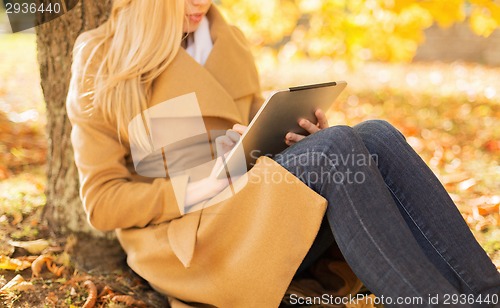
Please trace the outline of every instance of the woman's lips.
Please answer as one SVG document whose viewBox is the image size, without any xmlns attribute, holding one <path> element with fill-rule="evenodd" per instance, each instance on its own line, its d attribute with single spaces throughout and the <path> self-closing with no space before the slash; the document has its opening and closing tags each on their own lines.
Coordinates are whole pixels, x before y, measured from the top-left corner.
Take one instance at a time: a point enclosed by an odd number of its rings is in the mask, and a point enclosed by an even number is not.
<svg viewBox="0 0 500 308">
<path fill-rule="evenodd" d="M 200 13 L 201 14 L 191 14 L 187 15 L 190 22 L 194 23 L 198 23 L 201 22 L 202 18 L 203 18 L 204 14 Z"/>
</svg>

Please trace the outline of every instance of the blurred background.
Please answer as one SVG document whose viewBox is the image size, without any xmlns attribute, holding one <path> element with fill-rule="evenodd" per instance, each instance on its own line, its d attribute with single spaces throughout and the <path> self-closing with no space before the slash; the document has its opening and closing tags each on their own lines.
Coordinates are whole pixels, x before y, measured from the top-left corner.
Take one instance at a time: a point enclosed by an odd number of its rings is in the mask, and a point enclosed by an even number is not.
<svg viewBox="0 0 500 308">
<path fill-rule="evenodd" d="M 328 113 L 331 125 L 340 124 L 354 125 L 362 120 L 378 118 L 388 120 L 404 133 L 408 141 L 429 165 L 442 181 L 476 237 L 500 269 L 500 231 L 499 227 L 500 181 L 500 42 L 500 5 L 498 1 L 468 0 L 424 1 L 406 0 L 217 0 L 227 18 L 241 28 L 252 44 L 264 91 L 296 85 L 335 80 L 346 80 L 350 85 Z M 3 7 L 0 11 L 0 236 L 25 241 L 39 239 L 40 215 L 45 203 L 47 139 L 45 128 L 46 115 L 37 60 L 36 38 L 33 29 L 13 35 Z M 3 249 L 0 243 L 0 255 L 7 254 Z"/>
</svg>

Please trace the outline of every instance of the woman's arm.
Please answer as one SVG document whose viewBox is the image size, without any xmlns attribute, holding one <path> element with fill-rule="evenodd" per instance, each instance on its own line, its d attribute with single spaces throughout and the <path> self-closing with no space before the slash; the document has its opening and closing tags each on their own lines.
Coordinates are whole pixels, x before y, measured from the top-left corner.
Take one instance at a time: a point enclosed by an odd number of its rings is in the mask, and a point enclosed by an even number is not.
<svg viewBox="0 0 500 308">
<path fill-rule="evenodd" d="M 188 178 L 179 178 L 174 181 L 164 178 L 157 178 L 150 183 L 133 181 L 130 171 L 126 168 L 125 158 L 127 151 L 118 141 L 116 130 L 102 120 L 98 119 L 97 111 L 90 117 L 77 111 L 76 102 L 68 100 L 68 115 L 72 125 L 71 138 L 75 155 L 75 162 L 78 170 L 80 181 L 80 194 L 90 224 L 97 229 L 103 231 L 108 231 L 118 228 L 143 227 L 149 224 L 161 223 L 182 216 L 179 204 L 184 199 Z"/>
<path fill-rule="evenodd" d="M 225 135 L 217 137 L 215 141 L 215 144 L 218 157 L 210 175 L 203 179 L 192 183 L 188 183 L 186 192 L 185 205 L 188 208 L 200 202 L 211 198 L 220 192 L 230 184 L 227 178 L 221 179 L 217 179 L 218 172 L 222 167 L 224 162 L 223 157 L 225 158 L 228 153 L 236 144 L 243 133 L 239 130 L 232 129 L 234 130 L 227 130 Z M 235 127 L 240 128 L 246 128 L 246 126 L 236 124 Z"/>
</svg>

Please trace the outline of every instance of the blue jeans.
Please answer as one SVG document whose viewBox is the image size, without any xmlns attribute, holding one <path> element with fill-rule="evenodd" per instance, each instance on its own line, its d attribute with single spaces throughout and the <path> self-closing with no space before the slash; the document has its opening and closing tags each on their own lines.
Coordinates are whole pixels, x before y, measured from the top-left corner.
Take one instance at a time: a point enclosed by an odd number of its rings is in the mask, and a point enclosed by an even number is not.
<svg viewBox="0 0 500 308">
<path fill-rule="evenodd" d="M 374 120 L 364 122 L 354 127 L 337 126 L 322 130 L 302 140 L 276 156 L 275 160 L 314 190 L 328 200 L 326 217 L 335 241 L 349 265 L 369 290 L 379 297 L 422 297 L 426 306 L 441 307 L 487 307 L 494 305 L 467 304 L 444 305 L 444 300 L 454 294 L 470 294 L 474 297 L 500 294 L 500 275 L 488 256 L 476 241 L 450 197 L 436 177 L 406 141 L 401 133 L 385 121 Z M 322 228 L 299 270 L 310 264 L 333 240 Z M 429 295 L 438 296 L 440 304 L 434 305 L 427 303 Z M 385 305 L 389 307 L 402 307 L 405 305 Z"/>
</svg>

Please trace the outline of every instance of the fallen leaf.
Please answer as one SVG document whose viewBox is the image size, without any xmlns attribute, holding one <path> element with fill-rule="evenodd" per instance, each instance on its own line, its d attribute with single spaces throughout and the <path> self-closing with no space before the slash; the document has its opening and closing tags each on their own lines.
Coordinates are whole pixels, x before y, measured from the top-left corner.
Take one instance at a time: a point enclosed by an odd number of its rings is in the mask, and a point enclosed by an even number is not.
<svg viewBox="0 0 500 308">
<path fill-rule="evenodd" d="M 49 243 L 47 240 L 41 239 L 37 239 L 39 240 L 20 242 L 22 241 L 9 241 L 9 244 L 15 247 L 19 247 L 24 249 L 28 251 L 31 254 L 39 254 L 48 247 L 49 247 Z"/>
<path fill-rule="evenodd" d="M 12 245 L 9 244 L 2 241 L 1 243 L 0 241 L 0 255 L 5 256 L 10 256 L 14 253 L 15 249 Z"/>
<path fill-rule="evenodd" d="M 97 289 L 94 283 L 90 280 L 86 280 L 84 283 L 84 285 L 88 290 L 88 295 L 87 299 L 82 307 L 85 308 L 93 308 L 95 305 L 97 298 Z"/>
<path fill-rule="evenodd" d="M 486 150 L 493 153 L 500 152 L 500 141 L 498 140 L 488 140 L 484 145 L 485 150 Z"/>
<path fill-rule="evenodd" d="M 7 256 L 0 256 L 0 269 L 6 270 L 21 271 L 31 266 L 31 262 L 23 260 L 14 259 Z"/>
<path fill-rule="evenodd" d="M 59 267 L 55 264 L 51 262 L 47 262 L 47 267 L 49 271 L 53 273 L 56 277 L 60 277 L 65 269 L 65 267 L 63 266 Z"/>
<path fill-rule="evenodd" d="M 441 182 L 444 184 L 455 184 L 461 182 L 462 182 L 468 179 L 468 175 L 465 173 L 460 173 L 456 172 L 458 173 L 449 174 L 441 177 Z"/>
<path fill-rule="evenodd" d="M 499 204 L 495 204 L 497 205 L 486 205 L 477 207 L 478 214 L 482 216 L 484 216 L 499 212 Z"/>
<path fill-rule="evenodd" d="M 458 184 L 458 188 L 459 190 L 464 191 L 472 187 L 476 184 L 476 180 L 474 178 L 470 178 L 470 179 L 463 181 Z"/>
<path fill-rule="evenodd" d="M 16 275 L 16 276 L 0 289 L 0 292 L 5 291 L 6 291 L 15 285 L 20 283 L 21 282 L 25 282 L 25 279 L 20 275 Z"/>
<path fill-rule="evenodd" d="M 56 306 L 58 302 L 58 298 L 55 294 L 54 292 L 48 292 L 50 293 L 46 296 L 45 300 L 50 303 L 54 306 Z"/>
<path fill-rule="evenodd" d="M 47 267 L 49 267 L 49 263 L 51 263 L 53 258 L 52 257 L 52 256 L 45 255 L 41 255 L 31 264 L 32 272 L 32 276 L 35 277 L 39 277 L 40 274 L 42 270 L 44 264 L 47 264 Z"/>
<path fill-rule="evenodd" d="M 137 300 L 133 297 L 129 295 L 115 295 L 112 299 L 113 302 L 122 303 L 126 305 L 128 307 L 134 307 L 132 306 L 141 307 L 146 307 L 146 305 L 143 301 Z"/>
<path fill-rule="evenodd" d="M 38 257 L 39 256 L 22 256 L 15 258 L 22 261 L 27 261 L 31 263 L 35 261 Z"/>
<path fill-rule="evenodd" d="M 21 275 L 17 275 L 10 281 L 4 286 L 0 289 L 0 293 L 5 293 L 15 291 L 25 291 L 33 289 L 34 287 L 30 282 L 26 282 L 22 276 Z"/>
<path fill-rule="evenodd" d="M 34 289 L 34 287 L 32 283 L 30 282 L 25 282 L 27 281 L 23 282 L 22 282 L 14 286 L 9 290 L 12 291 L 21 291 L 21 292 L 25 291 L 29 291 Z"/>
</svg>

